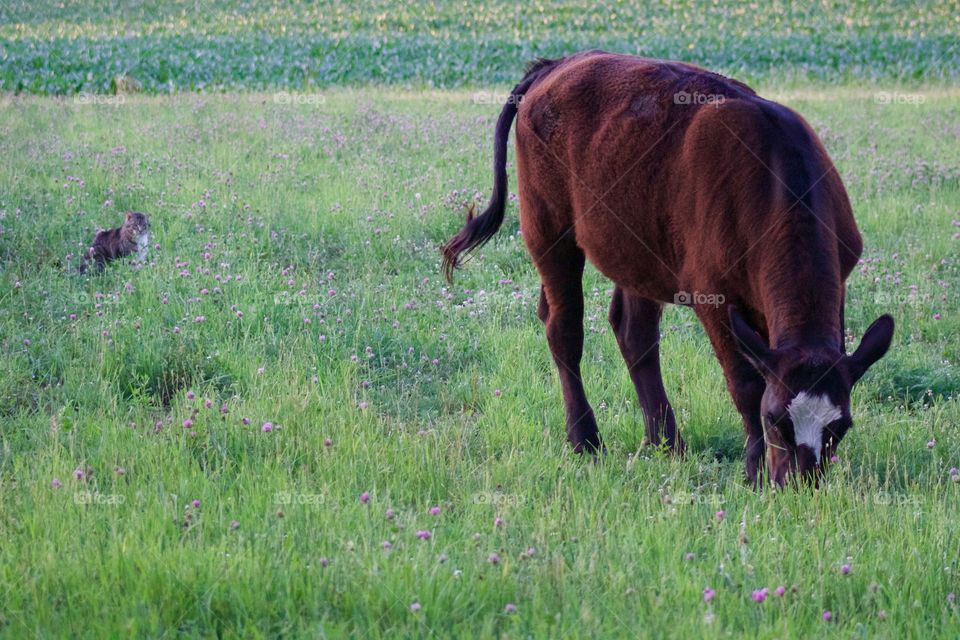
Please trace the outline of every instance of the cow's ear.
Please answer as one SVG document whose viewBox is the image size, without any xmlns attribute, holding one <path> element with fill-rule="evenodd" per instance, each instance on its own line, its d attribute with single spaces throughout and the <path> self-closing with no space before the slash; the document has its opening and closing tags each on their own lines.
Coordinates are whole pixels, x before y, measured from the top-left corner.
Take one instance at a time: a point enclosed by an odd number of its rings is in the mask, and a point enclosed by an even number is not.
<svg viewBox="0 0 960 640">
<path fill-rule="evenodd" d="M 857 349 L 846 359 L 850 375 L 851 385 L 859 380 L 869 368 L 887 352 L 891 343 L 895 324 L 893 319 L 890 315 L 884 314 L 874 321 L 866 331 Z"/>
<path fill-rule="evenodd" d="M 728 305 L 728 316 L 731 331 L 735 339 L 738 351 L 746 359 L 763 375 L 773 372 L 776 368 L 777 353 L 770 349 L 764 340 L 745 320 L 734 305 Z"/>
</svg>

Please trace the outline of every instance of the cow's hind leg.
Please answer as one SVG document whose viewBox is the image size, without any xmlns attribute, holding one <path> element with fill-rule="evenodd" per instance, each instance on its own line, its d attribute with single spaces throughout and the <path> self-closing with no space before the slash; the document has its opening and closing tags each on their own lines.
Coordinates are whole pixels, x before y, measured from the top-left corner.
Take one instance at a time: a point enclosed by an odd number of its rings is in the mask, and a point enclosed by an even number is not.
<svg viewBox="0 0 960 640">
<path fill-rule="evenodd" d="M 646 440 L 655 446 L 664 444 L 672 451 L 680 453 L 684 450 L 684 442 L 677 430 L 674 413 L 663 386 L 659 355 L 659 324 L 662 308 L 659 302 L 630 294 L 617 287 L 614 292 L 610 308 L 609 319 L 636 390 L 646 423 Z"/>
<path fill-rule="evenodd" d="M 586 257 L 572 239 L 561 239 L 535 262 L 542 278 L 541 298 L 537 313 L 545 325 L 548 344 L 558 370 L 565 407 L 567 436 L 575 452 L 598 453 L 602 445 L 595 418 L 586 396 L 580 371 L 584 339 L 583 319 L 584 305 L 582 286 L 582 276 Z"/>
</svg>

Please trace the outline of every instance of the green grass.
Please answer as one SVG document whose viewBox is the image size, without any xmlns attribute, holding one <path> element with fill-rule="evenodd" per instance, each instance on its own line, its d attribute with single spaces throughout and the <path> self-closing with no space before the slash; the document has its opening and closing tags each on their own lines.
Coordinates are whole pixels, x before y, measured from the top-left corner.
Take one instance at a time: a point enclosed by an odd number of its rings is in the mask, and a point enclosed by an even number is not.
<svg viewBox="0 0 960 640">
<path fill-rule="evenodd" d="M 811 80 L 837 81 L 957 82 L 960 63 L 956 4 L 935 0 L 776 1 L 749 4 L 708 0 L 658 0 L 651 2 L 547 0 L 519 3 L 510 0 L 395 3 L 388 0 L 293 2 L 158 0 L 131 2 L 124 0 L 11 0 L 0 5 L 0 91 L 52 94 L 109 93 L 117 76 L 131 76 L 145 91 L 159 93 L 198 90 L 304 88 L 385 83 L 411 87 L 463 87 L 516 82 L 522 62 L 537 56 L 559 56 L 590 48 L 691 61 L 747 81 L 767 80 L 803 84 Z"/>
<path fill-rule="evenodd" d="M 800 110 L 816 126 L 845 179 L 866 241 L 865 262 L 849 280 L 848 327 L 857 337 L 880 312 L 893 312 L 899 327 L 891 353 L 873 368 L 854 395 L 855 428 L 841 446 L 841 460 L 820 492 L 753 492 L 743 482 L 741 427 L 704 334 L 688 311 L 670 308 L 663 321 L 665 378 L 691 455 L 677 461 L 640 447 L 643 428 L 631 384 L 605 320 L 611 285 L 591 269 L 587 276 L 587 349 L 583 371 L 610 453 L 601 465 L 584 464 L 567 451 L 558 384 L 535 310 L 538 281 L 518 237 L 517 206 L 511 203 L 504 229 L 448 287 L 439 277 L 437 245 L 459 228 L 464 202 L 488 192 L 495 106 L 478 104 L 471 92 L 339 89 L 279 105 L 272 94 L 130 96 L 115 102 L 30 97 L 6 98 L 0 111 L 0 496 L 0 637 L 133 637 L 148 636 L 575 637 L 956 637 L 960 613 L 946 595 L 960 590 L 960 487 L 947 472 L 960 464 L 957 265 L 960 92 L 945 87 L 850 89 L 821 86 L 763 92 Z M 89 280 L 70 273 L 96 226 L 113 226 L 127 208 L 148 212 L 159 247 L 142 270 L 122 263 Z M 786 597 L 753 603 L 752 590 L 787 586 Z M 701 595 L 707 586 L 718 592 L 708 605 Z M 878 90 L 902 96 L 884 105 Z"/>
</svg>

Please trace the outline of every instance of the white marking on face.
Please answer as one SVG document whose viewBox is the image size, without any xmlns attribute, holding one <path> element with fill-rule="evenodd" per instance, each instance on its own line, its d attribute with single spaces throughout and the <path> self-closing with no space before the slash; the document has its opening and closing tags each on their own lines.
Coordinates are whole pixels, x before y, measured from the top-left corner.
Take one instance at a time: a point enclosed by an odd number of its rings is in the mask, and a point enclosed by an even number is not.
<svg viewBox="0 0 960 640">
<path fill-rule="evenodd" d="M 793 400 L 787 408 L 794 428 L 795 439 L 798 446 L 802 444 L 812 448 L 818 464 L 820 460 L 823 431 L 828 424 L 842 417 L 842 412 L 839 407 L 833 404 L 826 395 L 811 395 L 804 391 L 799 393 Z"/>
</svg>

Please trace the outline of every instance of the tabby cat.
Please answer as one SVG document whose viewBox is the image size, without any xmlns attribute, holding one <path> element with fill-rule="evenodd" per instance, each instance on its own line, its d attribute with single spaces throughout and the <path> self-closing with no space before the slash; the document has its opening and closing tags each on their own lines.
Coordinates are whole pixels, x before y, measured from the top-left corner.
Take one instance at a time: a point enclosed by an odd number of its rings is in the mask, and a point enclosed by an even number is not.
<svg viewBox="0 0 960 640">
<path fill-rule="evenodd" d="M 87 253 L 81 261 L 80 268 L 80 273 L 85 273 L 92 262 L 95 272 L 99 273 L 107 262 L 124 257 L 136 252 L 136 260 L 141 263 L 145 260 L 149 245 L 149 221 L 146 215 L 140 212 L 128 212 L 121 227 L 113 229 L 99 231 Z"/>
</svg>

